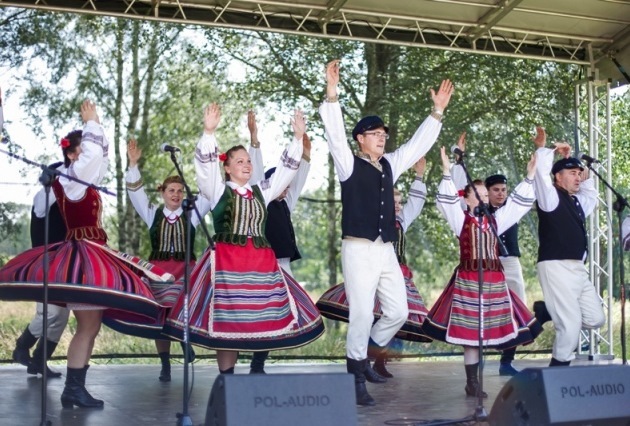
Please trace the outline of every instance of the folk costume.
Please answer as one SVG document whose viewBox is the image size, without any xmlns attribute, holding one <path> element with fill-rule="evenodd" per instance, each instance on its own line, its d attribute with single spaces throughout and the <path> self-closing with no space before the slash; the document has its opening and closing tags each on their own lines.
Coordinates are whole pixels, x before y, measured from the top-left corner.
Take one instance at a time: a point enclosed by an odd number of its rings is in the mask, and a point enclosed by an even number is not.
<svg viewBox="0 0 630 426">
<path fill-rule="evenodd" d="M 112 317 L 122 312 L 132 313 L 140 321 L 149 321 L 157 316 L 160 306 L 153 296 L 149 286 L 149 280 L 162 281 L 174 280 L 172 276 L 151 264 L 113 249 L 106 245 L 107 235 L 101 224 L 102 202 L 98 191 L 60 176 L 53 183 L 52 187 L 55 197 L 51 197 L 50 205 L 56 200 L 67 227 L 66 241 L 48 246 L 49 268 L 49 302 L 75 310 L 105 309 Z M 0 299 L 42 301 L 42 260 L 45 249 L 41 246 L 30 249 L 15 257 L 0 269 Z M 89 120 L 83 129 L 80 157 L 65 171 L 70 175 L 91 183 L 100 184 L 103 180 L 108 167 L 108 142 L 100 125 Z"/>
<path fill-rule="evenodd" d="M 266 205 L 287 187 L 295 175 L 302 152 L 301 140 L 294 140 L 284 152 L 269 187 L 246 184 L 242 188 L 230 181 L 224 183 L 221 176 L 218 148 L 214 134 L 203 134 L 197 146 L 195 160 L 197 182 L 201 192 L 211 203 L 214 226 L 216 247 L 205 252 L 192 271 L 189 308 L 190 342 L 210 349 L 260 351 L 290 348 L 304 345 L 318 338 L 324 331 L 323 321 L 309 296 L 291 276 L 282 272 L 264 233 L 267 216 Z M 164 333 L 182 340 L 184 325 L 183 311 L 184 295 L 180 296 L 167 319 Z"/>
<path fill-rule="evenodd" d="M 424 334 L 421 328 L 423 322 L 428 312 L 423 300 L 417 288 L 413 282 L 413 275 L 411 270 L 408 266 L 405 254 L 406 248 L 405 234 L 408 228 L 421 212 L 426 200 L 426 184 L 417 176 L 410 188 L 408 200 L 403 207 L 400 215 L 396 217 L 396 226 L 397 238 L 393 243 L 396 256 L 404 278 L 407 295 L 408 316 L 406 321 L 396 334 L 396 338 L 419 342 L 428 342 L 432 340 Z M 318 301 L 317 305 L 322 315 L 333 320 L 348 322 L 348 302 L 344 283 L 340 283 L 325 292 Z M 382 316 L 381 303 L 375 297 L 373 313 L 376 321 Z"/>
<path fill-rule="evenodd" d="M 462 210 L 457 190 L 450 177 L 445 175 L 438 188 L 437 200 L 438 208 L 444 215 L 451 228 L 459 238 L 460 250 L 460 262 L 447 286 L 430 311 L 422 327 L 427 334 L 435 339 L 449 343 L 471 347 L 478 347 L 479 296 L 478 281 L 478 263 L 482 261 L 483 275 L 483 290 L 482 298 L 484 346 L 503 349 L 529 343 L 542 331 L 541 327 L 517 295 L 508 289 L 498 255 L 497 239 L 490 228 L 489 220 L 495 224 L 499 235 L 503 233 L 529 211 L 534 201 L 532 181 L 527 179 L 520 183 L 510 195 L 505 206 L 500 209 L 489 219 L 485 216 L 480 219 Z M 478 231 L 480 227 L 483 235 L 483 253 L 478 253 Z"/>
<path fill-rule="evenodd" d="M 568 366 L 575 357 L 574 350 L 578 346 L 580 330 L 584 328 L 599 328 L 606 322 L 601 300 L 589 278 L 588 271 L 584 265 L 587 255 L 586 217 L 592 213 L 597 203 L 597 191 L 591 178 L 581 182 L 577 194 L 571 195 L 562 188 L 553 185 L 549 171 L 554 175 L 565 169 L 574 169 L 583 167 L 577 158 L 567 158 L 557 161 L 553 166 L 554 150 L 547 148 L 539 148 L 536 152 L 538 164 L 535 187 L 538 204 L 539 232 L 539 247 L 537 269 L 546 307 L 554 323 L 556 333 L 550 366 Z"/>
</svg>

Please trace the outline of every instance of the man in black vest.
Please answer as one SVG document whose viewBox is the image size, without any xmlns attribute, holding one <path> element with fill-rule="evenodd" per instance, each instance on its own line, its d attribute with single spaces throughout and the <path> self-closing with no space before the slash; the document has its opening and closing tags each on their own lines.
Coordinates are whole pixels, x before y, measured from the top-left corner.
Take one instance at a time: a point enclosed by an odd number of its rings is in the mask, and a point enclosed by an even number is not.
<svg viewBox="0 0 630 426">
<path fill-rule="evenodd" d="M 574 351 L 579 341 L 579 336 L 581 328 L 600 328 L 605 322 L 601 300 L 589 278 L 588 272 L 584 264 L 587 256 L 587 236 L 585 220 L 597 205 L 597 190 L 578 159 L 570 157 L 571 146 L 566 143 L 555 143 L 555 149 L 545 148 L 546 138 L 545 130 L 539 126 L 534 142 L 537 148 L 537 165 L 535 185 L 539 223 L 539 246 L 537 270 L 547 309 L 554 324 L 556 333 L 550 366 L 568 366 L 575 357 Z M 564 156 L 552 165 L 555 151 Z M 550 170 L 553 177 L 553 183 L 549 174 Z"/>
<path fill-rule="evenodd" d="M 27 374 L 41 374 L 44 356 L 47 360 L 50 359 L 55 350 L 68 321 L 69 315 L 68 309 L 52 304 L 48 304 L 48 313 L 46 355 L 43 351 L 43 303 L 37 303 L 36 314 L 16 342 L 12 357 L 15 362 L 27 366 Z M 31 213 L 30 232 L 32 247 L 44 245 L 45 219 L 46 206 L 44 188 L 35 195 Z M 66 234 L 66 227 L 52 191 L 49 195 L 49 244 L 64 241 Z M 52 378 L 61 377 L 61 373 L 52 370 L 47 367 L 47 377 Z M 64 167 L 62 162 L 48 166 L 52 168 Z M 31 357 L 29 352 L 36 342 L 37 345 Z"/>
<path fill-rule="evenodd" d="M 441 118 L 453 91 L 452 83 L 448 80 L 443 81 L 438 91 L 430 90 L 434 106 L 431 116 L 426 118 L 410 140 L 392 153 L 384 154 L 389 129 L 379 116 L 367 116 L 360 120 L 353 129 L 352 136 L 358 147 L 358 153 L 353 154 L 347 141 L 341 108 L 338 101 L 337 88 L 339 81 L 339 60 L 333 60 L 326 67 L 327 88 L 325 101 L 319 109 L 324 124 L 329 147 L 341 185 L 342 209 L 342 245 L 341 256 L 345 287 L 349 308 L 349 320 L 347 336 L 347 370 L 354 375 L 357 405 L 375 405 L 374 401 L 367 391 L 365 383 L 365 374 L 368 367 L 368 343 L 371 339 L 374 345 L 370 355 L 377 358 L 408 317 L 406 290 L 403 277 L 392 242 L 397 239 L 395 220 L 393 188 L 398 177 L 424 156 L 436 140 L 441 128 Z M 375 295 L 380 300 L 383 316 L 373 325 L 373 308 Z"/>
<path fill-rule="evenodd" d="M 526 303 L 526 297 L 524 281 L 520 259 L 520 251 L 518 241 L 518 223 L 499 236 L 507 250 L 507 256 L 499 256 L 503 267 L 505 278 L 508 288 L 518 296 L 523 303 Z M 486 178 L 485 185 L 488 191 L 488 198 L 491 211 L 493 212 L 504 206 L 508 195 L 507 180 L 506 176 L 499 174 L 495 174 Z M 502 351 L 498 373 L 502 376 L 515 376 L 518 372 L 512 365 L 515 356 L 516 347 Z"/>
</svg>

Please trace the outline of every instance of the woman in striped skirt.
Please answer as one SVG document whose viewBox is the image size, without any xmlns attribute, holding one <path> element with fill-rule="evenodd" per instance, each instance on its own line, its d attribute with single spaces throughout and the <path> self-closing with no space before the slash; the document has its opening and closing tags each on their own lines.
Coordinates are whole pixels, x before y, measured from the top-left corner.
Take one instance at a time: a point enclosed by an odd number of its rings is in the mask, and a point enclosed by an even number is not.
<svg viewBox="0 0 630 426">
<path fill-rule="evenodd" d="M 498 236 L 515 223 L 530 210 L 534 200 L 533 180 L 536 164 L 534 155 L 527 166 L 527 178 L 515 188 L 504 206 L 493 216 L 479 218 L 473 214 L 478 202 L 472 187 L 468 184 L 464 190 L 464 200 L 469 210 L 462 210 L 458 192 L 451 179 L 449 159 L 442 146 L 443 178 L 438 188 L 437 201 L 438 208 L 444 215 L 451 228 L 459 238 L 460 250 L 460 262 L 447 286 L 430 311 L 421 328 L 433 339 L 464 346 L 464 360 L 467 379 L 465 391 L 468 396 L 478 396 L 479 386 L 477 370 L 479 366 L 479 333 L 478 328 L 480 313 L 483 312 L 483 346 L 503 349 L 529 343 L 541 332 L 542 328 L 518 297 L 508 289 L 498 255 L 497 238 L 490 228 L 495 225 Z M 487 189 L 482 181 L 475 181 L 474 185 L 482 201 L 488 203 Z M 478 266 L 481 261 L 483 270 L 482 308 L 479 307 Z M 483 253 L 478 252 L 478 229 L 482 229 Z"/>
<path fill-rule="evenodd" d="M 64 408 L 78 407 L 99 408 L 104 405 L 103 401 L 92 397 L 85 388 L 86 375 L 95 339 L 100 329 L 103 312 L 107 310 L 114 315 L 123 312 L 132 313 L 139 321 L 154 322 L 161 306 L 154 298 L 148 280 L 173 280 L 172 276 L 153 266 L 107 247 L 107 236 L 102 226 L 102 203 L 99 192 L 93 188 L 60 176 L 51 185 L 67 229 L 66 241 L 48 246 L 49 272 L 49 302 L 64 305 L 73 311 L 77 321 L 77 330 L 70 343 L 67 356 L 67 377 L 61 400 Z M 94 104 L 87 100 L 81 105 L 81 115 L 85 125 L 83 131 L 73 131 L 61 140 L 65 173 L 88 183 L 98 185 L 102 182 L 108 167 L 108 142 L 104 135 Z M 0 299 L 42 301 L 42 291 L 44 245 L 29 250 L 15 257 L 0 270 Z"/>
<path fill-rule="evenodd" d="M 321 316 L 307 294 L 293 278 L 283 273 L 265 236 L 266 205 L 277 197 L 289 184 L 297 171 L 302 153 L 302 137 L 305 131 L 305 121 L 302 113 L 297 110 L 292 121 L 294 139 L 284 152 L 272 178 L 263 186 L 248 184 L 252 174 L 251 160 L 245 148 L 240 145 L 232 147 L 224 154 L 219 155 L 215 135 L 221 114 L 219 105 L 211 104 L 204 110 L 204 132 L 197 146 L 195 158 L 198 185 L 202 194 L 210 200 L 214 223 L 216 248 L 208 250 L 198 262 L 191 275 L 191 290 L 189 296 L 189 311 L 190 341 L 194 344 L 217 350 L 217 357 L 220 373 L 233 374 L 239 350 L 254 351 L 274 350 L 301 346 L 318 338 L 324 330 Z M 165 333 L 179 339 L 183 338 L 185 297 L 182 293 L 167 319 Z M 226 176 L 225 183 L 221 176 L 221 164 Z"/>
</svg>

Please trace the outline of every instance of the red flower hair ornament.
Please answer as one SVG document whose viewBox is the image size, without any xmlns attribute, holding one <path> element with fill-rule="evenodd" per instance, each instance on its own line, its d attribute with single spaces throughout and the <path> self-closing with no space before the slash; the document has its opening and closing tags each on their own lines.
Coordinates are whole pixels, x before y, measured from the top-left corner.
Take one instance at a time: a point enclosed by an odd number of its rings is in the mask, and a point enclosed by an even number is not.
<svg viewBox="0 0 630 426">
<path fill-rule="evenodd" d="M 64 149 L 68 148 L 70 145 L 70 140 L 66 138 L 62 138 L 60 141 L 60 146 Z"/>
<path fill-rule="evenodd" d="M 227 155 L 226 153 L 223 153 L 219 154 L 218 158 L 221 162 L 225 162 L 227 159 Z"/>
</svg>

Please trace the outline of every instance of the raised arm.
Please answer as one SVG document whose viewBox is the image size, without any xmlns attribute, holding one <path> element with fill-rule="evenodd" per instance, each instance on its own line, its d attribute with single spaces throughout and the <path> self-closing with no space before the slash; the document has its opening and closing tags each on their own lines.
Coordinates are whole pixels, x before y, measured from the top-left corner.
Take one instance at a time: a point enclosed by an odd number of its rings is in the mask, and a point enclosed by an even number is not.
<svg viewBox="0 0 630 426">
<path fill-rule="evenodd" d="M 105 135 L 98 116 L 95 104 L 89 100 L 85 100 L 81 106 L 81 114 L 84 124 L 82 135 L 81 147 L 81 151 L 78 159 L 71 164 L 68 169 L 68 174 L 86 182 L 94 184 L 100 184 L 103 180 L 109 164 L 108 155 L 108 149 L 109 143 Z M 64 188 L 65 193 L 68 198 L 72 200 L 78 200 L 84 196 L 87 188 L 82 184 L 62 177 L 58 180 Z"/>
<path fill-rule="evenodd" d="M 304 133 L 302 140 L 303 151 L 298 170 L 296 175 L 291 183 L 286 196 L 286 200 L 290 213 L 294 210 L 300 195 L 306 182 L 308 174 L 310 170 L 310 161 L 311 143 L 310 139 L 306 133 Z"/>
<path fill-rule="evenodd" d="M 204 108 L 204 131 L 197 145 L 195 153 L 195 164 L 197 184 L 201 194 L 209 200 L 211 208 L 215 207 L 223 193 L 225 188 L 218 159 L 219 154 L 215 134 L 216 129 L 220 121 L 221 113 L 220 105 L 213 103 Z"/>
<path fill-rule="evenodd" d="M 497 223 L 497 232 L 500 236 L 502 234 L 521 219 L 531 208 L 535 199 L 533 181 L 536 174 L 536 168 L 537 158 L 536 154 L 532 154 L 531 158 L 527 166 L 527 176 L 510 194 L 506 202 L 505 206 L 497 210 L 494 215 Z"/>
<path fill-rule="evenodd" d="M 149 199 L 144 189 L 144 183 L 138 165 L 140 159 L 143 151 L 138 147 L 136 139 L 129 139 L 127 146 L 127 154 L 129 162 L 129 166 L 125 175 L 126 187 L 129 198 L 136 211 L 149 228 L 151 227 L 157 210 L 156 206 L 150 203 Z"/>
<path fill-rule="evenodd" d="M 428 152 L 435 142 L 441 129 L 441 118 L 443 113 L 449 102 L 454 89 L 453 85 L 450 80 L 443 80 L 437 92 L 431 89 L 431 95 L 434 105 L 433 110 L 430 115 L 426 118 L 416 131 L 410 140 L 393 152 L 385 155 L 392 167 L 393 176 L 394 182 L 403 173 Z"/>
<path fill-rule="evenodd" d="M 436 199 L 438 210 L 443 214 L 454 233 L 459 236 L 463 228 L 465 218 L 465 214 L 461 207 L 458 191 L 452 181 L 450 173 L 450 162 L 444 147 L 441 147 L 440 150 L 443 168 L 443 178 L 439 185 Z"/>
<path fill-rule="evenodd" d="M 1 89 L 0 87 L 0 139 L 2 138 L 1 133 L 2 135 L 3 126 L 4 122 L 3 111 L 2 94 Z"/>
<path fill-rule="evenodd" d="M 423 181 L 423 177 L 426 167 L 426 160 L 423 156 L 414 166 L 416 172 L 416 176 L 408 192 L 408 198 L 402 209 L 399 219 L 400 219 L 403 232 L 406 232 L 411 223 L 419 216 L 425 204 L 427 191 L 426 185 Z"/>
<path fill-rule="evenodd" d="M 337 86 L 340 80 L 339 67 L 339 60 L 333 60 L 326 65 L 326 79 L 327 85 L 325 102 L 320 106 L 319 111 L 321 117 L 324 124 L 326 138 L 334 163 L 338 178 L 342 182 L 348 179 L 352 173 L 354 164 L 354 157 L 347 140 L 341 108 L 338 101 Z"/>
<path fill-rule="evenodd" d="M 258 138 L 257 131 L 256 115 L 254 111 L 249 110 L 247 119 L 248 125 L 248 129 L 250 133 L 250 144 L 249 153 L 252 165 L 252 172 L 249 183 L 252 185 L 264 180 L 264 166 L 262 152 Z"/>
</svg>

